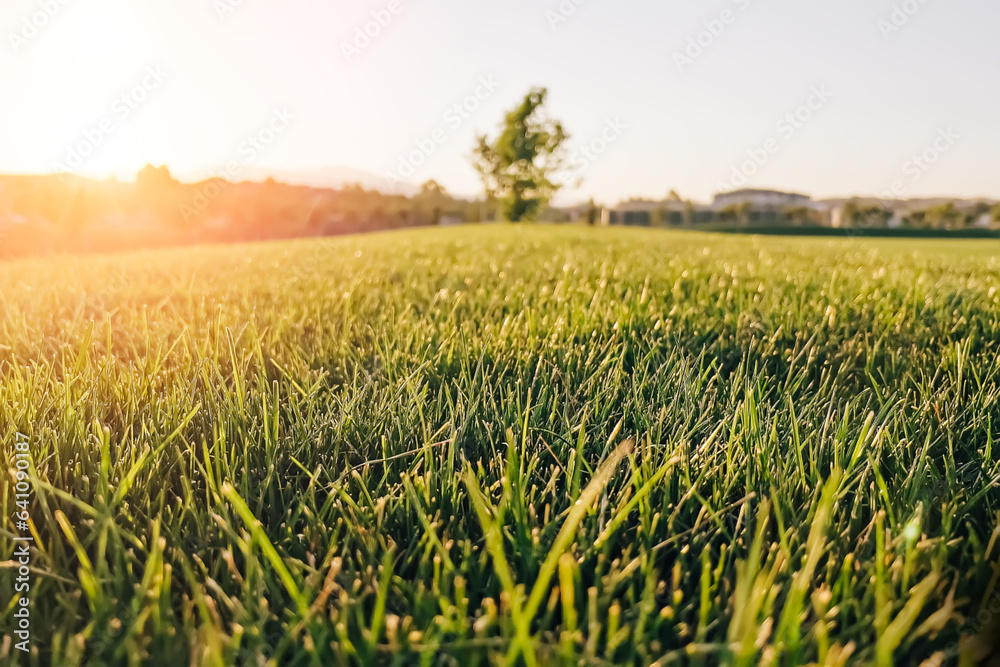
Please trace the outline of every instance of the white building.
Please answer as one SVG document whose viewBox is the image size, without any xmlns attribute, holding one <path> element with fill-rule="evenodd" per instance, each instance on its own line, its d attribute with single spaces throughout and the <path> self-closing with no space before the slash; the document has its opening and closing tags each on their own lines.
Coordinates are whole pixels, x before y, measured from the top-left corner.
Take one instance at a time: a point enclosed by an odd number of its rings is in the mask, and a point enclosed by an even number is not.
<svg viewBox="0 0 1000 667">
<path fill-rule="evenodd" d="M 638 199 L 628 200 L 602 212 L 602 224 L 613 225 L 696 227 L 700 225 L 762 225 L 791 225 L 795 226 L 812 225 L 838 226 L 842 221 L 840 211 L 824 202 L 814 202 L 810 196 L 801 194 L 759 189 L 745 189 L 717 194 L 712 203 L 707 205 L 673 198 L 661 201 Z"/>
<path fill-rule="evenodd" d="M 720 209 L 735 205 L 748 204 L 754 208 L 761 209 L 776 209 L 803 206 L 809 207 L 813 204 L 810 196 L 800 194 L 758 189 L 742 189 L 718 194 L 714 197 L 713 208 Z"/>
</svg>

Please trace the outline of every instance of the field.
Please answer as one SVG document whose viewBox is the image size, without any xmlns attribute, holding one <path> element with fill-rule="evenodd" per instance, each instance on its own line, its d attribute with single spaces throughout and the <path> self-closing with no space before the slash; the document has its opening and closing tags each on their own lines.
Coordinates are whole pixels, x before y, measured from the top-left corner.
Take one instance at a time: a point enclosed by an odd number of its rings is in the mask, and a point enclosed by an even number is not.
<svg viewBox="0 0 1000 667">
<path fill-rule="evenodd" d="M 24 260 L 0 264 L 0 441 L 4 457 L 0 551 L 4 664 L 313 665 L 659 664 L 976 664 L 985 659 L 1000 607 L 1000 442 L 1000 243 L 984 241 L 758 238 L 642 230 L 488 226 L 108 256 Z M 16 461 L 22 460 L 31 492 L 30 654 L 13 645 L 15 563 Z"/>
</svg>

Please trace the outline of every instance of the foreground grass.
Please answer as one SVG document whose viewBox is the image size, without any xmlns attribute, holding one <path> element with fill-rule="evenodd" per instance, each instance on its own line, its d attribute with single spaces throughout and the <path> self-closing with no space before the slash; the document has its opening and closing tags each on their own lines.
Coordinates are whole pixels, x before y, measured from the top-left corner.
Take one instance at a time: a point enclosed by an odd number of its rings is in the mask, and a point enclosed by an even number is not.
<svg viewBox="0 0 1000 667">
<path fill-rule="evenodd" d="M 0 265 L 0 440 L 7 468 L 13 471 L 16 433 L 26 436 L 32 455 L 32 654 L 0 645 L 0 660 L 10 664 L 464 664 L 855 664 L 977 664 L 1000 604 L 995 567 L 1000 553 L 1000 458 L 993 445 L 1000 428 L 1000 246 L 990 242 L 753 239 L 644 231 L 490 227 L 95 258 L 25 261 Z M 13 473 L 3 478 L 0 561 L 12 559 L 15 505 Z M 9 562 L 0 583 L 4 628 L 13 627 L 13 571 Z"/>
</svg>

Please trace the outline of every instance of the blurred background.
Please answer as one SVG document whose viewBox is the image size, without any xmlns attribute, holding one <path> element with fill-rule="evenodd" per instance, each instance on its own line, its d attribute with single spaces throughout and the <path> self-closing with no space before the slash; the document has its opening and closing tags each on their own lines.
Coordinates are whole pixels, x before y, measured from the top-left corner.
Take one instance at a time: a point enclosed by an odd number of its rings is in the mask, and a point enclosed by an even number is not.
<svg viewBox="0 0 1000 667">
<path fill-rule="evenodd" d="M 0 255 L 329 234 L 417 225 L 474 222 L 497 217 L 469 160 L 477 134 L 492 132 L 532 86 L 548 87 L 547 112 L 567 129 L 565 184 L 540 217 L 545 221 L 601 224 L 857 226 L 950 229 L 987 228 L 1000 221 L 994 161 L 1000 142 L 1000 92 L 988 82 L 1000 63 L 993 27 L 1000 18 L 1000 5 L 982 0 L 846 0 L 836 3 L 754 0 L 654 2 L 650 0 L 512 0 L 501 5 L 443 0 L 368 0 L 341 6 L 315 0 L 156 0 L 8 0 L 0 11 L 0 91 Z"/>
</svg>

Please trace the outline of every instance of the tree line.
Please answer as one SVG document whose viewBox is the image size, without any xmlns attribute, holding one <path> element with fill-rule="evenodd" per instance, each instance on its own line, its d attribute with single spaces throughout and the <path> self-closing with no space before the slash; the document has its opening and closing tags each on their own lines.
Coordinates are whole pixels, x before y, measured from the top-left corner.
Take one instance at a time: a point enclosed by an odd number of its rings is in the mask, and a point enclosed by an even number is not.
<svg viewBox="0 0 1000 667">
<path fill-rule="evenodd" d="M 454 197 L 435 181 L 426 181 L 414 195 L 387 194 L 352 184 L 337 190 L 290 185 L 274 181 L 233 183 L 218 178 L 195 183 L 180 183 L 163 167 L 146 166 L 133 182 L 88 179 L 72 175 L 0 176 L 0 256 L 76 251 L 105 251 L 200 242 L 231 242 L 330 235 L 481 220 L 494 215 L 485 201 L 472 201 Z"/>
</svg>

